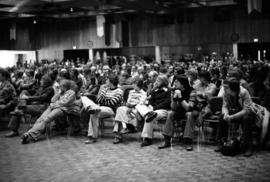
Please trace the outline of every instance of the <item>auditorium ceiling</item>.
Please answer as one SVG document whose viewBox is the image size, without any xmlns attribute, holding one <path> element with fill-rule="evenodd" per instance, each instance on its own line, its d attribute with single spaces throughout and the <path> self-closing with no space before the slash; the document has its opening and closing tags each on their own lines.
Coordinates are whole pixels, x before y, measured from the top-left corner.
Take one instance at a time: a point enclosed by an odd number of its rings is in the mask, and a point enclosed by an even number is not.
<svg viewBox="0 0 270 182">
<path fill-rule="evenodd" d="M 218 6 L 222 6 L 235 5 L 242 0 L 0 0 L 0 19 L 13 18 L 42 17 L 53 18 L 62 18 L 79 17 L 112 14 L 142 13 L 151 14 L 165 14 L 177 11 L 183 8 L 209 7 Z"/>
</svg>

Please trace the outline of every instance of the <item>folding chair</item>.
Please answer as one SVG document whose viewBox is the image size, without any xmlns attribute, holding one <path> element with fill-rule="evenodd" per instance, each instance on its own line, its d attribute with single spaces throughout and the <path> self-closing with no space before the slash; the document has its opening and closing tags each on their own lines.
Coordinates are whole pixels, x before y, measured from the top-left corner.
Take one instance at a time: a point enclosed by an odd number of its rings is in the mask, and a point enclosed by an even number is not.
<svg viewBox="0 0 270 182">
<path fill-rule="evenodd" d="M 209 128 L 209 124 L 212 123 L 218 123 L 221 115 L 222 106 L 223 102 L 223 98 L 219 97 L 213 97 L 208 101 L 211 111 L 212 111 L 212 115 L 204 119 L 202 125 L 204 134 L 205 133 L 209 133 L 207 130 Z M 209 135 L 207 134 L 205 136 L 206 141 L 209 141 Z"/>
</svg>

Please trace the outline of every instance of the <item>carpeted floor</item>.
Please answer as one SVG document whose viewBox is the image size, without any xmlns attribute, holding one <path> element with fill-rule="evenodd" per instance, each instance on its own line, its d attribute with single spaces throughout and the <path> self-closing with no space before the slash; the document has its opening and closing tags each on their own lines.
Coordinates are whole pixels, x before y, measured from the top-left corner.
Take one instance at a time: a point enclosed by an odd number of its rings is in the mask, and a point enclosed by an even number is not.
<svg viewBox="0 0 270 182">
<path fill-rule="evenodd" d="M 141 148 L 138 135 L 129 136 L 124 144 L 114 145 L 112 137 L 100 138 L 96 144 L 84 145 L 85 137 L 70 137 L 66 135 L 54 136 L 36 143 L 21 146 L 19 137 L 13 138 L 4 138 L 5 132 L 0 132 L 0 182 L 14 181 L 21 182 L 32 182 L 41 181 L 66 182 L 115 181 L 120 182 L 124 181 L 128 182 L 139 181 L 137 182 L 156 181 L 168 182 L 173 181 L 188 181 L 250 181 L 254 182 L 263 181 L 267 182 L 270 181 L 270 151 L 260 151 L 250 158 L 246 158 L 242 156 L 232 157 L 226 157 L 214 152 L 214 147 L 201 145 L 200 147 L 195 146 L 194 152 L 186 152 L 182 144 L 174 143 L 171 148 L 162 150 L 156 149 L 161 140 L 157 140 L 152 146 Z"/>
</svg>

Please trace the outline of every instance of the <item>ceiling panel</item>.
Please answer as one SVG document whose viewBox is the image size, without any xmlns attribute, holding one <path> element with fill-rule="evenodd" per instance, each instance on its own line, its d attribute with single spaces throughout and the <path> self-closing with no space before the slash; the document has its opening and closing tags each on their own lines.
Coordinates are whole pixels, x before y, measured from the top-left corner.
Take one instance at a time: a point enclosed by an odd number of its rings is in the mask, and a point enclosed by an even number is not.
<svg viewBox="0 0 270 182">
<path fill-rule="evenodd" d="M 237 4 L 235 0 L 0 0 L 0 11 L 5 13 L 0 13 L 0 18 L 8 18 L 16 16 L 21 17 L 20 14 L 30 14 L 34 16 L 53 17 L 59 17 L 78 16 L 91 16 L 99 14 L 124 13 L 155 13 L 159 14 L 160 12 L 165 13 L 169 13 L 180 8 L 188 8 L 203 7 L 214 6 L 233 5 Z"/>
</svg>

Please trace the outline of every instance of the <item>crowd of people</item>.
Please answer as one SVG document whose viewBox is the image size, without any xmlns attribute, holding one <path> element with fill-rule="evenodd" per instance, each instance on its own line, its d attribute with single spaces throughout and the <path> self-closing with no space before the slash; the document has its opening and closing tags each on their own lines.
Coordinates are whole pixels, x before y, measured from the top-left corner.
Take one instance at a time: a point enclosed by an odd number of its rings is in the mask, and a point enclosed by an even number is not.
<svg viewBox="0 0 270 182">
<path fill-rule="evenodd" d="M 168 61 L 160 63 L 153 61 L 121 59 L 117 61 L 108 60 L 84 63 L 76 62 L 49 62 L 45 64 L 21 65 L 6 69 L 0 68 L 0 117 L 9 116 L 9 122 L 8 127 L 10 131 L 5 137 L 12 137 L 19 136 L 20 124 L 26 114 L 37 117 L 34 124 L 29 130 L 22 134 L 22 144 L 38 141 L 40 136 L 45 132 L 47 126 L 54 121 L 55 129 L 63 129 L 66 123 L 66 116 L 71 114 L 76 115 L 79 119 L 74 120 L 75 131 L 88 127 L 86 144 L 97 142 L 101 122 L 105 118 L 112 118 L 114 138 L 114 144 L 122 143 L 124 134 L 136 131 L 141 131 L 141 148 L 152 144 L 153 131 L 155 123 L 164 122 L 163 134 L 164 142 L 157 148 L 162 149 L 171 146 L 171 138 L 174 137 L 175 122 L 184 120 L 183 129 L 183 137 L 187 152 L 193 150 L 195 127 L 201 127 L 205 118 L 213 114 L 209 105 L 210 100 L 217 97 L 221 98 L 223 103 L 218 125 L 214 127 L 217 146 L 216 152 L 220 151 L 224 138 L 228 138 L 229 124 L 234 123 L 239 123 L 242 129 L 241 148 L 246 157 L 253 155 L 252 140 L 252 133 L 255 127 L 261 137 L 261 142 L 266 141 L 268 134 L 268 128 L 270 104 L 270 61 L 228 60 L 217 60 L 213 59 L 201 61 L 179 62 Z"/>
</svg>

